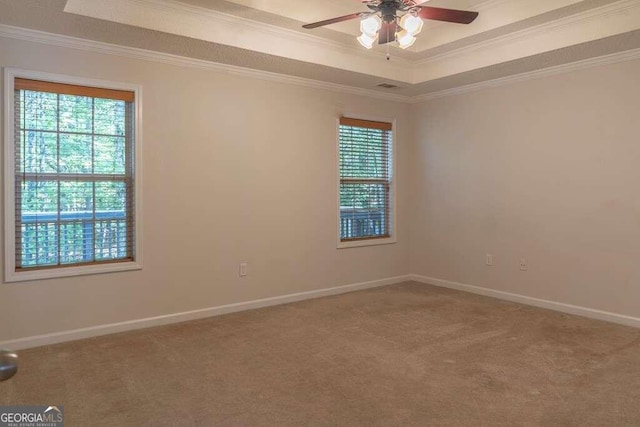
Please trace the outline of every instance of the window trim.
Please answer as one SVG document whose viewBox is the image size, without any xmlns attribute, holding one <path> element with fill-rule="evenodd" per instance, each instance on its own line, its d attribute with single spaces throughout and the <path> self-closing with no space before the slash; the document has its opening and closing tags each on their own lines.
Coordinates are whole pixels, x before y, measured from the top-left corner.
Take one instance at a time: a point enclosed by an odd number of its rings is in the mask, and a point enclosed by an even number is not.
<svg viewBox="0 0 640 427">
<path fill-rule="evenodd" d="M 142 184 L 142 89 L 140 85 L 34 71 L 5 67 L 4 72 L 4 194 L 4 211 L 5 221 L 4 225 L 5 243 L 4 259 L 5 267 L 4 283 L 66 277 L 142 269 L 143 252 L 142 247 L 142 207 L 143 201 Z M 135 226 L 134 247 L 134 261 L 129 261 L 65 267 L 17 272 L 15 268 L 15 199 L 14 114 L 15 78 L 20 78 L 66 84 L 117 90 L 131 91 L 135 93 L 134 110 L 134 184 L 135 204 L 133 213 Z"/>
<path fill-rule="evenodd" d="M 397 122 L 395 118 L 366 115 L 350 112 L 345 112 L 336 118 L 336 125 L 335 129 L 336 135 L 336 158 L 335 162 L 336 168 L 336 211 L 337 215 L 336 220 L 336 227 L 337 249 L 342 249 L 358 247 L 375 246 L 397 243 L 397 198 L 396 194 L 397 168 Z M 339 129 L 340 125 L 340 116 L 361 120 L 392 123 L 392 144 L 391 148 L 392 156 L 392 168 L 389 207 L 391 220 L 390 237 L 373 237 L 347 241 L 342 241 L 340 233 L 340 133 Z"/>
</svg>

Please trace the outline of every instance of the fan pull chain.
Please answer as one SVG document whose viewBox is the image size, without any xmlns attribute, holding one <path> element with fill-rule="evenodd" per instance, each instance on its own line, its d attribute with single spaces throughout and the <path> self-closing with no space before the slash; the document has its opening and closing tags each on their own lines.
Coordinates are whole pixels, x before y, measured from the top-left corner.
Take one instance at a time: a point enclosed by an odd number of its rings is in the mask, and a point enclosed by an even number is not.
<svg viewBox="0 0 640 427">
<path fill-rule="evenodd" d="M 386 60 L 389 61 L 390 59 L 390 49 L 389 47 L 390 43 L 386 43 Z M 388 25 L 386 29 L 387 31 L 387 40 L 390 40 L 389 36 L 390 30 L 389 26 Z M 394 35 L 394 40 L 395 38 L 395 33 Z"/>
</svg>

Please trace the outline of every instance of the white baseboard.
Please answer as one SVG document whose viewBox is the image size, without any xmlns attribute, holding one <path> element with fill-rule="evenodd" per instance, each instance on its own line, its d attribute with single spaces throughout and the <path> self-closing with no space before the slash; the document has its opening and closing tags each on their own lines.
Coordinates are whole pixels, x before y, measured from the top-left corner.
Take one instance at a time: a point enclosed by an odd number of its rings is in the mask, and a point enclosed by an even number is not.
<svg viewBox="0 0 640 427">
<path fill-rule="evenodd" d="M 345 293 L 377 287 L 398 283 L 411 280 L 411 275 L 403 275 L 389 278 L 297 293 L 262 299 L 219 306 L 160 316 L 91 327 L 28 337 L 4 341 L 0 341 L 0 348 L 9 348 L 13 350 L 17 350 L 93 337 L 127 331 L 216 316 L 236 312 L 278 305 L 315 298 Z"/>
<path fill-rule="evenodd" d="M 433 278 L 415 274 L 409 274 L 389 278 L 341 286 L 237 303 L 154 317 L 134 320 L 67 331 L 27 337 L 4 341 L 0 341 L 0 348 L 10 348 L 14 350 L 18 350 L 122 332 L 210 317 L 231 313 L 283 304 L 321 297 L 334 295 L 383 286 L 412 280 L 418 282 L 472 293 L 562 312 L 624 325 L 640 328 L 640 318 L 547 300 L 456 282 Z"/>
<path fill-rule="evenodd" d="M 578 306 L 547 300 L 482 287 L 450 281 L 412 274 L 411 280 L 431 285 L 453 289 L 510 301 L 566 313 L 619 324 L 640 328 L 640 318 L 629 316 Z"/>
</svg>

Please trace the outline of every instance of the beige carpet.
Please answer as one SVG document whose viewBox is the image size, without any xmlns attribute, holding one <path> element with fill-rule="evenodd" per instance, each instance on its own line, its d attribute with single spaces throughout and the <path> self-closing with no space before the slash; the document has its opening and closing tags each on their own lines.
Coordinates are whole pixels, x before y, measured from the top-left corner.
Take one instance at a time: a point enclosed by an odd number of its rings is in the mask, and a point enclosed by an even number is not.
<svg viewBox="0 0 640 427">
<path fill-rule="evenodd" d="M 640 425 L 640 330 L 415 283 L 403 284 L 174 325 L 21 351 L 21 370 L 14 379 L 0 384 L 0 404 L 64 404 L 66 426 L 299 425 L 564 425 L 587 426 Z"/>
</svg>

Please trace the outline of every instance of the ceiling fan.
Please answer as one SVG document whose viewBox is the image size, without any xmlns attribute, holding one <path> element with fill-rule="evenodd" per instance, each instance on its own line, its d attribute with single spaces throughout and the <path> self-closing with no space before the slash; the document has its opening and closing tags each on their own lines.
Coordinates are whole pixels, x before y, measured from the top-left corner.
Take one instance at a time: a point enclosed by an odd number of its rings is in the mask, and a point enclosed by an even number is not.
<svg viewBox="0 0 640 427">
<path fill-rule="evenodd" d="M 464 24 L 469 24 L 477 18 L 478 12 L 423 6 L 424 1 L 404 0 L 363 0 L 362 3 L 368 7 L 371 11 L 360 12 L 304 25 L 304 29 L 311 29 L 340 22 L 361 18 L 361 28 L 362 34 L 357 39 L 363 47 L 370 49 L 377 38 L 379 44 L 385 44 L 397 40 L 401 48 L 405 49 L 411 46 L 416 40 L 415 36 L 421 31 L 423 23 L 422 19 L 426 19 Z"/>
</svg>

